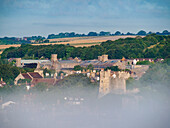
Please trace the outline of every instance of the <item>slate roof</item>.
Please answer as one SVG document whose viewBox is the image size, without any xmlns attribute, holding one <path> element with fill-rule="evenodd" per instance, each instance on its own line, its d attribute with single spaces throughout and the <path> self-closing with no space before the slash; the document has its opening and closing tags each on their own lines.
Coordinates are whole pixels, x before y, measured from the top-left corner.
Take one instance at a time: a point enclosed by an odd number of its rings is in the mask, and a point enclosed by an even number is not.
<svg viewBox="0 0 170 128">
<path fill-rule="evenodd" d="M 60 63 L 79 63 L 77 61 L 73 60 L 59 60 Z"/>
<path fill-rule="evenodd" d="M 117 60 L 113 59 L 115 60 L 110 60 L 103 62 L 96 60 L 88 60 L 84 61 L 79 65 L 81 66 L 85 66 L 85 67 L 91 64 L 95 67 L 93 68 L 104 68 L 108 67 L 113 66 L 114 62 L 115 63 L 119 61 Z"/>
</svg>

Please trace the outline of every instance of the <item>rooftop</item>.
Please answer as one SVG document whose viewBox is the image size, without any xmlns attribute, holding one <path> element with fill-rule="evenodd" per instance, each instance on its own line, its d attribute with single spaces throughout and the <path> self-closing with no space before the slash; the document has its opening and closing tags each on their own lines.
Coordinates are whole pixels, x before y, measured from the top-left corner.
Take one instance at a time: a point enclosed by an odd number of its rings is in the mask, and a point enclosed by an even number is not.
<svg viewBox="0 0 170 128">
<path fill-rule="evenodd" d="M 40 65 L 42 63 L 51 63 L 51 61 L 49 60 L 21 60 L 21 63 L 27 64 L 34 63 L 38 63 L 39 61 Z"/>
<path fill-rule="evenodd" d="M 43 78 L 39 73 L 35 72 L 29 72 L 30 75 L 34 78 Z"/>
<path fill-rule="evenodd" d="M 60 63 L 79 63 L 77 61 L 73 60 L 59 60 Z"/>
<path fill-rule="evenodd" d="M 22 73 L 22 76 L 26 79 L 31 79 L 31 77 L 26 73 Z"/>
</svg>

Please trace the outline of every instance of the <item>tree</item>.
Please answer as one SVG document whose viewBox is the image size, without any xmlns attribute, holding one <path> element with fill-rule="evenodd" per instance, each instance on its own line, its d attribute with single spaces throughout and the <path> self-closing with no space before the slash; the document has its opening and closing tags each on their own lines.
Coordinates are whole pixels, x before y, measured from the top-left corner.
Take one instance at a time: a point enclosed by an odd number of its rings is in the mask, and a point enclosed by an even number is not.
<svg viewBox="0 0 170 128">
<path fill-rule="evenodd" d="M 120 31 L 116 31 L 115 34 L 116 35 L 121 35 L 121 32 Z"/>
<path fill-rule="evenodd" d="M 87 66 L 87 69 L 92 70 L 94 69 L 93 65 L 91 64 Z"/>
<path fill-rule="evenodd" d="M 138 32 L 137 35 L 146 35 L 146 32 L 142 30 Z"/>
<path fill-rule="evenodd" d="M 13 84 L 14 79 L 18 76 L 20 72 L 19 70 L 20 69 L 9 64 L 3 64 L 1 65 L 0 66 L 0 78 L 4 78 L 3 79 L 6 83 Z"/>
<path fill-rule="evenodd" d="M 139 61 L 135 64 L 138 65 L 148 65 L 153 64 L 151 62 L 147 61 Z"/>
<path fill-rule="evenodd" d="M 107 36 L 111 35 L 110 32 L 106 32 L 102 31 L 99 33 L 99 36 Z"/>
<path fill-rule="evenodd" d="M 74 66 L 74 71 L 80 71 L 81 69 L 81 72 L 84 68 L 79 65 L 75 65 L 77 66 Z"/>
<path fill-rule="evenodd" d="M 127 32 L 126 36 L 127 35 L 135 35 L 133 33 Z"/>
<path fill-rule="evenodd" d="M 105 68 L 105 71 L 109 69 L 112 71 L 119 71 L 121 70 L 117 67 L 119 66 L 113 66 Z"/>
<path fill-rule="evenodd" d="M 168 30 L 165 30 L 161 33 L 164 35 L 169 35 L 170 33 Z"/>
<path fill-rule="evenodd" d="M 90 32 L 89 31 L 88 36 L 96 36 L 99 35 L 95 32 Z"/>
<path fill-rule="evenodd" d="M 150 32 L 147 33 L 147 35 L 153 34 L 154 33 L 150 31 Z"/>
<path fill-rule="evenodd" d="M 44 43 L 49 43 L 49 40 L 47 38 L 45 41 L 44 39 Z"/>
</svg>

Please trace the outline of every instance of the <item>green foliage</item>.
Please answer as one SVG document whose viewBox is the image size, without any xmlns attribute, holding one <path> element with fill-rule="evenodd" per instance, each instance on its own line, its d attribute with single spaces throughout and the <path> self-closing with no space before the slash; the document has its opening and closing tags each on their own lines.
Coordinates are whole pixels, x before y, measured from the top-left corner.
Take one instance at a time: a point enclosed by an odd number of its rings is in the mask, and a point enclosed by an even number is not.
<svg viewBox="0 0 170 128">
<path fill-rule="evenodd" d="M 154 64 L 148 61 L 139 61 L 135 64 L 138 65 L 149 65 Z"/>
<path fill-rule="evenodd" d="M 126 80 L 126 86 L 127 84 L 126 88 L 129 90 L 133 89 L 137 87 L 136 84 L 136 80 L 133 79 L 135 78 L 130 77 L 130 78 Z"/>
<path fill-rule="evenodd" d="M 26 82 L 29 83 L 32 81 L 29 79 L 20 79 L 19 78 L 18 83 L 25 84 Z"/>
<path fill-rule="evenodd" d="M 2 54 L 1 58 L 13 58 L 11 57 L 18 58 L 20 57 L 25 58 L 30 58 L 34 59 L 37 58 L 37 59 L 42 57 L 43 56 L 46 58 L 50 58 L 51 54 L 58 54 L 58 58 L 63 58 L 65 59 L 71 57 L 75 58 L 76 57 L 80 57 L 82 60 L 97 59 L 97 57 L 103 54 L 108 54 L 110 59 L 120 59 L 123 57 L 128 58 L 126 59 L 133 58 L 154 58 L 158 57 L 161 58 L 165 58 L 169 56 L 170 54 L 170 50 L 169 52 L 170 46 L 170 36 L 157 35 L 151 34 L 153 35 L 147 35 L 147 36 L 143 38 L 139 37 L 133 38 L 119 39 L 115 41 L 108 41 L 104 42 L 99 45 L 88 47 L 75 47 L 67 45 L 59 44 L 61 45 L 43 45 L 35 46 L 28 44 L 22 44 L 21 47 L 15 48 L 12 47 L 4 50 Z"/>
<path fill-rule="evenodd" d="M 44 70 L 43 68 L 43 73 L 45 78 L 51 78 L 52 76 L 50 75 L 55 73 L 55 70 L 50 69 L 52 70 L 50 70 L 46 68 Z M 49 73 L 49 76 L 46 76 L 46 73 Z"/>
<path fill-rule="evenodd" d="M 91 64 L 87 66 L 87 69 L 92 70 L 94 69 L 94 66 Z"/>
<path fill-rule="evenodd" d="M 109 69 L 112 71 L 119 71 L 121 70 L 117 67 L 119 66 L 110 66 L 112 67 L 108 67 L 104 69 L 105 71 Z"/>
<path fill-rule="evenodd" d="M 6 59 L 0 59 L 0 65 L 4 64 L 8 64 L 8 60 Z"/>
<path fill-rule="evenodd" d="M 61 89 L 63 90 L 66 96 L 71 96 L 82 97 L 80 96 L 86 97 L 90 97 L 90 94 L 92 99 L 94 96 L 97 97 L 98 91 L 98 85 L 99 87 L 98 83 L 91 83 L 89 78 L 88 78 L 85 76 L 81 74 L 73 74 L 75 75 L 70 75 L 70 76 L 65 78 L 57 84 L 60 88 Z M 88 91 L 88 96 L 87 94 Z"/>
<path fill-rule="evenodd" d="M 13 37 L 9 38 L 10 37 L 3 37 L 5 38 L 0 38 L 0 45 L 4 45 L 13 44 L 19 44 L 26 43 L 30 43 L 30 41 L 27 41 Z"/>
<path fill-rule="evenodd" d="M 138 32 L 137 35 L 146 35 L 146 32 L 142 30 Z"/>
<path fill-rule="evenodd" d="M 64 75 L 67 74 L 62 71 L 61 70 L 58 74 L 58 76 L 61 76 L 62 72 Z"/>
<path fill-rule="evenodd" d="M 19 72 L 20 74 L 19 68 L 13 66 L 9 64 L 4 64 L 0 65 L 0 78 L 4 78 L 2 79 L 8 84 L 13 84 L 14 79 L 18 76 Z"/>
<path fill-rule="evenodd" d="M 74 71 L 80 71 L 81 69 L 81 72 L 84 68 L 79 65 L 75 65 L 77 66 L 74 66 Z"/>
<path fill-rule="evenodd" d="M 169 87 L 170 87 L 169 85 L 170 81 L 169 79 L 170 75 L 170 69 L 169 58 L 168 60 L 164 60 L 166 61 L 162 63 L 157 63 L 153 65 L 152 64 L 146 74 L 144 74 L 142 78 L 139 80 L 146 85 L 155 86 L 155 87 L 159 85 L 159 86 L 163 85 Z"/>
<path fill-rule="evenodd" d="M 0 78 L 4 78 L 3 79 L 7 84 L 12 85 L 13 85 L 13 83 L 14 79 L 18 76 L 20 72 L 24 73 L 29 72 L 33 72 L 35 68 L 26 68 L 28 67 L 24 68 L 20 68 L 13 66 L 14 62 L 9 63 L 7 60 L 0 59 Z"/>
</svg>

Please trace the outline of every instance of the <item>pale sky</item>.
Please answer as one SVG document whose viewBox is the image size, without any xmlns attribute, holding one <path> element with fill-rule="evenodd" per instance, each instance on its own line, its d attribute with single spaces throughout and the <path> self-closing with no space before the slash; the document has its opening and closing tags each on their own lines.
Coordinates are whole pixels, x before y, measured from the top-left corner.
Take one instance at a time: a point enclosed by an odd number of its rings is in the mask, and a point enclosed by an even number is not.
<svg viewBox="0 0 170 128">
<path fill-rule="evenodd" d="M 0 0 L 0 37 L 7 36 L 14 36 L 19 37 L 37 35 L 35 36 L 41 35 L 46 37 L 50 34 L 56 34 L 62 32 L 66 32 L 87 33 L 90 31 L 94 31 L 98 32 L 102 31 L 108 31 L 114 33 L 118 30 L 124 33 L 131 32 L 136 33 L 140 30 L 151 31 L 155 32 L 157 31 L 161 32 L 166 29 L 166 30 L 170 30 L 170 0 Z"/>
</svg>

